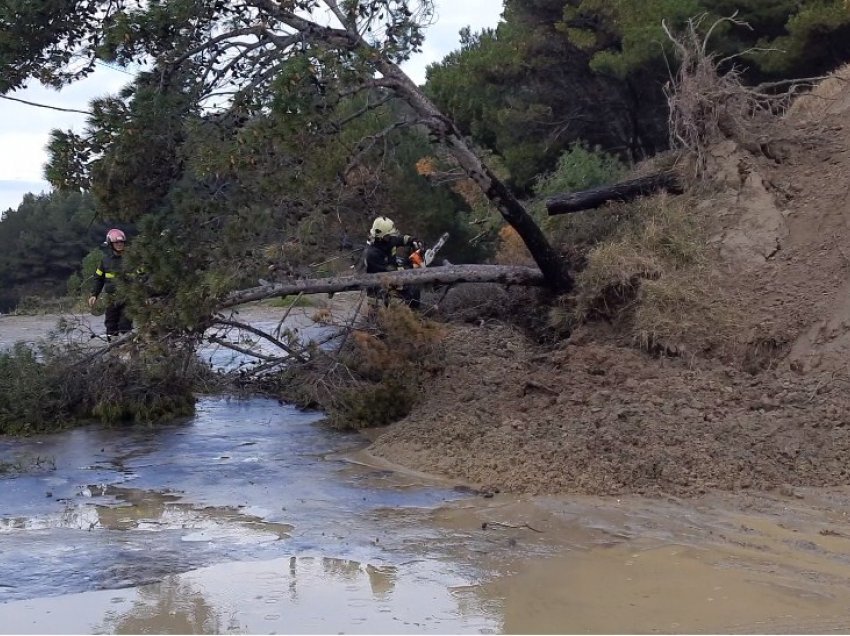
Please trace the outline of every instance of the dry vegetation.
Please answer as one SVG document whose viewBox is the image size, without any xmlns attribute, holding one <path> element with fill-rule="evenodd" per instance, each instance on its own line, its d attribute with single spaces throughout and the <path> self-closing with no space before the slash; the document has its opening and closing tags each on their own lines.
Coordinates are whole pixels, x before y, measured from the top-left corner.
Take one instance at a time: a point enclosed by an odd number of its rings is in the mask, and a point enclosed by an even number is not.
<svg viewBox="0 0 850 636">
<path fill-rule="evenodd" d="M 574 298 L 550 311 L 553 326 L 563 328 L 601 321 L 614 326 L 621 339 L 648 352 L 675 354 L 698 353 L 712 342 L 713 347 L 733 339 L 734 319 L 731 308 L 715 301 L 718 283 L 716 274 L 709 261 L 708 232 L 708 206 L 699 204 L 694 196 L 677 197 L 659 196 L 611 206 L 605 213 L 620 219 L 610 233 L 585 253 L 586 267 L 576 276 L 577 288 Z"/>
<path fill-rule="evenodd" d="M 708 149 L 723 140 L 731 140 L 754 154 L 769 153 L 768 144 L 771 129 L 782 122 L 778 116 L 784 114 L 794 102 L 794 98 L 823 78 L 810 78 L 748 87 L 742 82 L 741 70 L 734 62 L 749 51 L 725 58 L 709 53 L 708 43 L 714 30 L 725 22 L 746 25 L 732 17 L 717 20 L 705 30 L 704 25 L 707 15 L 689 20 L 684 34 L 674 34 L 664 25 L 665 31 L 675 46 L 680 65 L 676 76 L 672 78 L 666 89 L 670 114 L 669 127 L 672 146 L 684 150 L 684 157 L 692 170 L 692 176 L 701 180 L 710 180 Z"/>
<path fill-rule="evenodd" d="M 305 407 L 321 408 L 327 413 L 330 424 L 338 428 L 358 429 L 388 424 L 407 415 L 415 402 L 424 381 L 439 368 L 439 346 L 444 330 L 438 323 L 422 318 L 401 303 L 371 311 L 350 328 L 352 332 L 332 351 L 315 350 L 307 363 L 289 368 L 279 375 L 259 378 L 265 391 Z"/>
</svg>

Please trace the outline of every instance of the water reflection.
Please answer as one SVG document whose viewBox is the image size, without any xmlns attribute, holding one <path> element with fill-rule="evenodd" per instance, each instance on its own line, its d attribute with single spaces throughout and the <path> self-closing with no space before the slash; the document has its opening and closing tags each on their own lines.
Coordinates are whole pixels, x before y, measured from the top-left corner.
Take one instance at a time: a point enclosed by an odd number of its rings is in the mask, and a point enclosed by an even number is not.
<svg viewBox="0 0 850 636">
<path fill-rule="evenodd" d="M 261 562 L 236 562 L 166 577 L 159 583 L 140 587 L 0 604 L 0 623 L 5 631 L 16 633 L 113 633 L 117 634 L 266 633 L 476 633 L 497 631 L 500 625 L 498 606 L 483 608 L 468 580 L 455 574 L 445 563 L 433 562 L 399 566 L 363 563 L 341 558 L 305 556 Z"/>
<path fill-rule="evenodd" d="M 396 581 L 397 573 L 397 568 L 392 566 L 377 567 L 372 565 L 366 565 L 365 569 L 367 574 L 372 592 L 376 599 L 385 599 L 392 591 Z"/>
<path fill-rule="evenodd" d="M 161 583 L 138 589 L 136 597 L 128 611 L 118 612 L 108 612 L 101 625 L 94 628 L 93 633 L 134 634 L 211 634 L 222 633 L 222 616 L 205 598 L 201 590 L 195 584 L 184 581 L 176 576 L 169 576 Z"/>
<path fill-rule="evenodd" d="M 428 557 L 422 551 L 434 551 L 444 556 L 445 533 L 422 521 L 429 508 L 461 495 L 383 473 L 378 481 L 372 468 L 353 466 L 340 459 L 342 452 L 363 446 L 364 440 L 315 425 L 321 414 L 306 413 L 271 400 L 202 399 L 194 418 L 164 426 L 123 428 L 88 427 L 33 439 L 0 439 L 0 454 L 23 453 L 55 457 L 55 470 L 22 473 L 0 480 L 0 609 L 7 610 L 18 602 L 56 607 L 79 594 L 163 584 L 174 586 L 174 575 L 184 586 L 194 572 L 218 564 L 283 559 L 269 575 L 277 587 L 264 593 L 253 580 L 226 571 L 222 584 L 240 580 L 240 586 L 208 600 L 220 617 L 217 628 L 227 629 L 233 611 L 242 616 L 241 606 L 256 607 L 258 631 L 268 631 L 265 618 L 271 605 L 301 608 L 303 624 L 309 625 L 311 612 L 324 617 L 322 603 L 335 604 L 335 598 L 320 594 L 332 579 L 341 598 L 356 595 L 353 605 L 378 604 L 401 620 L 423 611 L 419 598 L 400 608 L 397 599 L 416 596 L 399 590 L 400 580 L 432 579 L 436 575 L 430 570 L 400 572 L 397 565 Z M 458 605 L 445 586 L 465 585 L 476 577 L 476 570 L 451 559 L 436 566 L 445 608 Z M 110 602 L 107 610 L 127 614 L 134 607 Z M 161 614 L 146 598 L 131 599 Z M 86 622 L 75 630 L 89 633 L 96 625 Z M 165 596 L 191 595 L 182 586 Z M 262 601 L 241 594 L 251 590 L 264 596 Z M 200 589 L 205 594 L 215 583 L 205 579 Z M 71 607 L 56 612 L 66 617 L 78 613 Z M 61 625 L 45 631 L 74 631 Z M 351 621 L 361 621 L 352 609 Z M 337 630 L 350 631 L 344 623 Z"/>
</svg>

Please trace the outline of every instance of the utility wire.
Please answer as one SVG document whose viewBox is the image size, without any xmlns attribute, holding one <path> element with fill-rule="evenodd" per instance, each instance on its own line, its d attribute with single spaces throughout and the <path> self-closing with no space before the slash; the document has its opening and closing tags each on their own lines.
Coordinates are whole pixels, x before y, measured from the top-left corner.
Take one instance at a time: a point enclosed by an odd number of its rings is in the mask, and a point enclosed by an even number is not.
<svg viewBox="0 0 850 636">
<path fill-rule="evenodd" d="M 42 104 L 26 100 L 5 95 L 0 95 L 0 98 L 8 100 L 22 103 L 27 105 L 59 111 L 77 113 L 89 115 L 93 114 L 93 112 L 70 108 L 64 108 L 50 105 Z"/>
<path fill-rule="evenodd" d="M 31 106 L 55 110 L 65 112 L 69 112 L 90 115 L 94 114 L 90 111 L 86 111 L 72 108 L 66 108 L 43 104 L 5 95 L 0 95 L 0 98 L 18 102 Z M 98 60 L 94 60 L 94 63 L 102 67 L 130 76 L 134 76 L 133 73 L 119 67 Z"/>
<path fill-rule="evenodd" d="M 27 105 L 59 111 L 76 113 L 89 115 L 94 114 L 90 111 L 86 111 L 72 108 L 66 108 L 43 104 L 5 95 L 0 95 L 1 98 L 22 103 Z M 135 75 L 134 74 L 119 67 L 98 60 L 94 60 L 95 64 L 111 70 L 131 76 Z"/>
</svg>

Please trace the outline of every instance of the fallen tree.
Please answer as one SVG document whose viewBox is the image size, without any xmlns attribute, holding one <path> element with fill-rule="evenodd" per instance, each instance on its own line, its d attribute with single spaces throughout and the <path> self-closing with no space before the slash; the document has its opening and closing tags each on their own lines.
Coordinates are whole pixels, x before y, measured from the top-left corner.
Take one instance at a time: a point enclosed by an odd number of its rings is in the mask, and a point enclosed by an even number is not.
<svg viewBox="0 0 850 636">
<path fill-rule="evenodd" d="M 678 175 L 673 171 L 666 171 L 650 175 L 588 190 L 572 193 L 559 194 L 549 198 L 545 203 L 550 216 L 571 213 L 595 208 L 611 201 L 629 201 L 640 196 L 652 194 L 661 190 L 677 194 L 683 193 L 683 189 Z"/>
<path fill-rule="evenodd" d="M 366 274 L 315 279 L 304 279 L 234 292 L 219 305 L 219 309 L 224 309 L 254 301 L 297 294 L 317 294 L 405 285 L 472 283 L 500 283 L 510 285 L 541 286 L 546 284 L 543 274 L 538 269 L 520 266 L 478 265 L 452 265 L 425 269 L 415 269 L 376 274 Z"/>
</svg>

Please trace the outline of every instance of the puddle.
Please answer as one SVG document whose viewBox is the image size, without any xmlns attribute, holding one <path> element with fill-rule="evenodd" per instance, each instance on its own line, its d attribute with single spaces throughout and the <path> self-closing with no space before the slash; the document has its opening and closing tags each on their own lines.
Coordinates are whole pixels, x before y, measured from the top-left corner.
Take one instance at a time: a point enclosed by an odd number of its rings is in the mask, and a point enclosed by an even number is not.
<svg viewBox="0 0 850 636">
<path fill-rule="evenodd" d="M 160 583 L 131 589 L 83 593 L 52 599 L 37 599 L 0 605 L 0 620 L 6 633 L 115 633 L 120 634 L 265 633 L 494 633 L 501 629 L 496 604 L 490 607 L 467 588 L 468 581 L 445 572 L 437 563 L 419 563 L 402 566 L 376 566 L 343 559 L 306 556 L 252 563 L 227 563 L 167 578 Z"/>
</svg>

